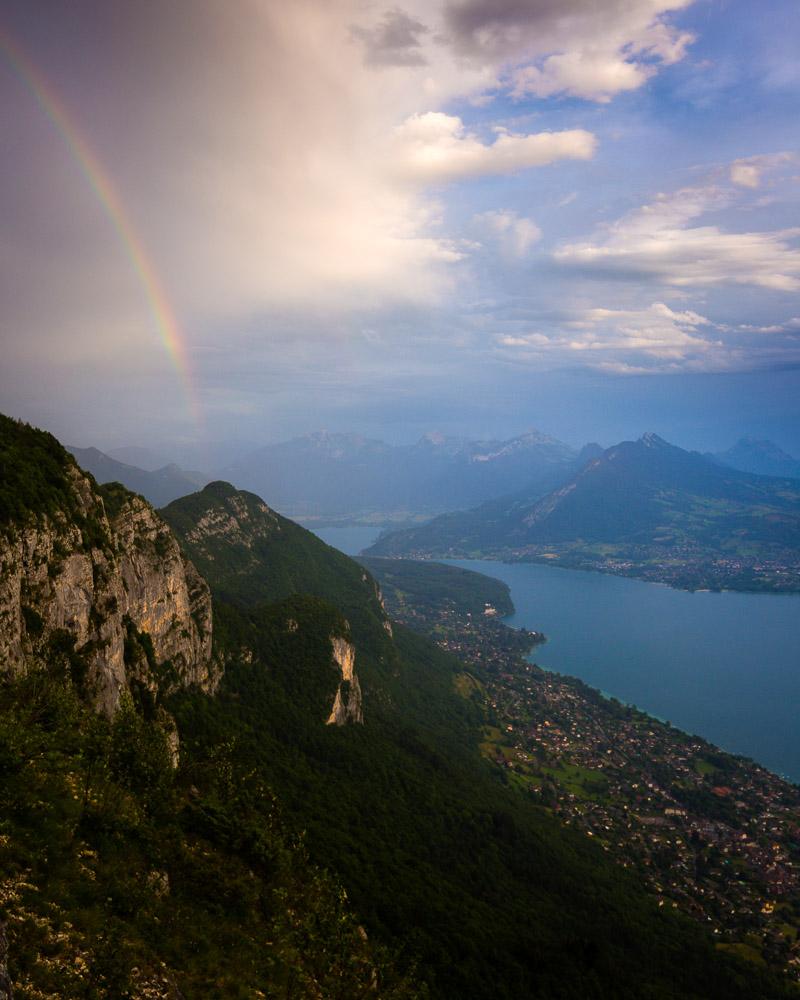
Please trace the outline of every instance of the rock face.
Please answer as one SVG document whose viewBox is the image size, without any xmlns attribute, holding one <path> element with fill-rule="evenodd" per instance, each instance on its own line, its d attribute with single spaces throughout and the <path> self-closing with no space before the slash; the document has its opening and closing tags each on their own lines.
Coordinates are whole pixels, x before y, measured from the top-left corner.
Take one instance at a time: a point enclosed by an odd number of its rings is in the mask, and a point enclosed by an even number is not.
<svg viewBox="0 0 800 1000">
<path fill-rule="evenodd" d="M 349 722 L 363 724 L 362 694 L 358 678 L 355 672 L 355 646 L 345 638 L 331 635 L 330 639 L 332 650 L 332 658 L 339 667 L 342 675 L 327 724 L 342 726 Z"/>
<path fill-rule="evenodd" d="M 174 684 L 212 688 L 215 682 L 211 665 L 212 614 L 209 587 L 181 551 L 169 528 L 144 499 L 118 488 L 106 496 L 108 507 L 92 482 L 78 467 L 72 465 L 66 471 L 79 516 L 57 514 L 30 519 L 0 534 L 0 669 L 19 671 L 27 661 L 43 658 L 54 636 L 69 642 L 84 664 L 86 691 L 100 710 L 111 715 L 133 681 L 155 689 L 154 667 L 170 664 Z"/>
<path fill-rule="evenodd" d="M 219 506 L 210 507 L 198 520 L 195 527 L 187 533 L 187 540 L 195 545 L 212 540 L 221 540 L 228 545 L 234 545 L 252 549 L 259 539 L 267 538 L 280 529 L 276 515 L 260 498 L 254 497 L 248 504 L 248 497 L 221 483 L 212 483 L 206 491 L 218 496 L 221 502 Z"/>
</svg>

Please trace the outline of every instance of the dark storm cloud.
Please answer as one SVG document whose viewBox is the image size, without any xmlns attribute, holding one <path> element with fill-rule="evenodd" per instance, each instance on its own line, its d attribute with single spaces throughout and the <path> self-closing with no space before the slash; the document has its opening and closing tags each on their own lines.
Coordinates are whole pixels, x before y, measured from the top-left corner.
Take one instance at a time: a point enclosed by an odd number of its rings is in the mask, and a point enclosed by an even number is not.
<svg viewBox="0 0 800 1000">
<path fill-rule="evenodd" d="M 665 11 L 685 7 L 692 0 L 588 0 L 450 0 L 444 4 L 444 18 L 448 41 L 464 55 L 492 58 L 507 56 L 531 44 L 540 51 L 544 40 L 554 35 L 577 38 L 592 34 L 599 38 L 607 32 L 643 20 L 652 20 Z"/>
<path fill-rule="evenodd" d="M 376 66 L 417 66 L 426 65 L 427 61 L 422 51 L 421 37 L 428 33 L 430 28 L 398 8 L 386 12 L 377 26 L 370 28 L 356 26 L 352 28 L 352 34 L 364 44 L 366 64 Z"/>
</svg>

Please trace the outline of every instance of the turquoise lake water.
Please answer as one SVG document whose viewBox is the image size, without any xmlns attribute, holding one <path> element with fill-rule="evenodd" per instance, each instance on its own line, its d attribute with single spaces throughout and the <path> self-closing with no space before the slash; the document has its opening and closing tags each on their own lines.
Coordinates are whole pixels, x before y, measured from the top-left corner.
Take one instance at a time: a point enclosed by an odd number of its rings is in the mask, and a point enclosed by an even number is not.
<svg viewBox="0 0 800 1000">
<path fill-rule="evenodd" d="M 579 677 L 589 684 L 733 752 L 743 754 L 796 781 L 800 781 L 800 596 L 727 593 L 690 593 L 630 579 L 534 564 L 506 564 L 492 561 L 458 560 L 453 563 L 501 579 L 509 585 L 516 612 L 506 623 L 544 632 L 549 641 L 530 657 L 542 667 Z M 354 555 L 378 534 L 368 527 L 319 531 L 324 540 Z"/>
</svg>

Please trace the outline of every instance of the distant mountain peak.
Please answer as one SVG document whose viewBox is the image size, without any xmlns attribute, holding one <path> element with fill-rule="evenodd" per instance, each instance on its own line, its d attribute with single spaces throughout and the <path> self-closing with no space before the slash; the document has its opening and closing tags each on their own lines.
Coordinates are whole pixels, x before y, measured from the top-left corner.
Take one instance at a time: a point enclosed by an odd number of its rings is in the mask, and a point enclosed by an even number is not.
<svg viewBox="0 0 800 1000">
<path fill-rule="evenodd" d="M 206 481 L 206 477 L 198 473 L 188 473 L 174 463 L 166 464 L 154 470 L 147 470 L 116 459 L 94 447 L 80 448 L 69 446 L 67 450 L 75 457 L 81 467 L 92 474 L 98 483 L 121 482 L 129 489 L 142 495 L 156 507 L 161 507 L 175 499 L 193 492 Z"/>
<path fill-rule="evenodd" d="M 639 440 L 645 447 L 652 448 L 657 448 L 672 447 L 671 445 L 657 434 L 653 432 L 645 432 Z"/>
<path fill-rule="evenodd" d="M 800 461 L 786 452 L 773 442 L 767 439 L 761 439 L 751 435 L 747 435 L 740 438 L 733 447 L 722 453 L 714 454 L 713 459 L 727 466 L 760 475 L 794 478 L 800 478 Z"/>
</svg>

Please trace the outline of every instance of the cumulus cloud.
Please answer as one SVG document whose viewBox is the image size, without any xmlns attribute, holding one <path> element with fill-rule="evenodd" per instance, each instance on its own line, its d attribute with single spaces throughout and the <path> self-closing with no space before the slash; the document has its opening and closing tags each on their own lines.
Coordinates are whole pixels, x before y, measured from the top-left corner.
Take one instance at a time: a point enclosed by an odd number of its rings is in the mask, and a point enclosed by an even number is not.
<svg viewBox="0 0 800 1000">
<path fill-rule="evenodd" d="M 541 231 L 534 221 L 509 210 L 498 210 L 480 213 L 474 217 L 473 222 L 479 230 L 485 232 L 500 248 L 503 255 L 508 258 L 515 259 L 524 257 L 532 246 L 541 238 Z"/>
<path fill-rule="evenodd" d="M 669 285 L 681 287 L 746 284 L 773 290 L 790 291 L 800 289 L 800 250 L 794 244 L 800 234 L 800 229 L 788 229 L 770 232 L 730 232 L 716 225 L 692 225 L 700 216 L 728 205 L 731 199 L 730 191 L 713 185 L 702 187 L 686 188 L 670 194 L 661 194 L 649 204 L 635 210 L 599 232 L 590 240 L 562 245 L 553 255 L 557 262 L 605 277 L 644 277 Z"/>
<path fill-rule="evenodd" d="M 445 5 L 445 37 L 462 58 L 481 64 L 502 62 L 511 67 L 508 79 L 513 93 L 517 96 L 567 94 L 604 103 L 621 92 L 639 88 L 662 67 L 681 61 L 694 36 L 674 26 L 669 15 L 690 5 L 690 0 L 502 0 L 453 0 Z"/>
<path fill-rule="evenodd" d="M 459 117 L 435 111 L 411 116 L 396 128 L 390 156 L 397 172 L 410 179 L 426 183 L 447 182 L 464 178 L 513 173 L 523 169 L 548 165 L 562 159 L 590 159 L 594 154 L 596 139 L 590 132 L 580 129 L 519 135 L 503 129 L 497 129 L 494 141 L 486 144 L 473 132 L 468 131 Z"/>
</svg>

